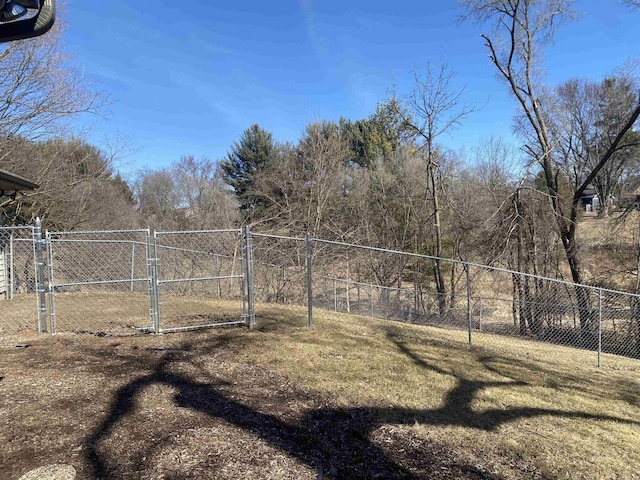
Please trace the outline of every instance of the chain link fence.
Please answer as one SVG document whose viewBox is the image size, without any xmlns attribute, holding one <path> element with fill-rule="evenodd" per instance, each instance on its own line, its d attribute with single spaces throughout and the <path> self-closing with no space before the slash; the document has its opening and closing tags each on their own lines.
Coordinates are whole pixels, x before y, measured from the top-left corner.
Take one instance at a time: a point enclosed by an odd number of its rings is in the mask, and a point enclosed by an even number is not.
<svg viewBox="0 0 640 480">
<path fill-rule="evenodd" d="M 128 335 L 143 332 L 164 333 L 225 325 L 254 325 L 255 318 L 287 318 L 311 326 L 315 317 L 337 313 L 407 322 L 459 331 L 471 343 L 507 347 L 512 337 L 596 352 L 598 366 L 604 353 L 640 359 L 640 299 L 638 295 L 472 263 L 317 239 L 251 232 L 248 228 L 225 230 L 158 232 L 143 230 L 76 232 L 50 232 L 43 239 L 39 224 L 34 227 L 0 227 L 0 299 L 3 315 L 0 324 L 0 335 L 27 329 L 55 333 L 88 333 L 96 335 Z"/>
<path fill-rule="evenodd" d="M 275 319 L 286 317 L 299 321 L 301 325 L 306 324 L 311 314 L 308 298 L 309 287 L 307 262 L 308 244 L 307 239 L 287 236 L 250 233 L 250 249 L 252 253 L 252 275 L 250 279 L 252 284 L 253 304 L 255 315 L 261 318 L 269 317 Z"/>
<path fill-rule="evenodd" d="M 591 286 L 577 285 L 566 281 L 465 262 L 323 240 L 314 240 L 312 257 L 313 305 L 323 312 L 331 311 L 466 331 L 470 343 L 482 336 L 493 339 L 494 344 L 507 343 L 510 336 L 597 352 L 597 364 L 601 364 L 601 353 L 610 353 L 640 359 L 640 296 Z"/>
<path fill-rule="evenodd" d="M 42 314 L 46 315 L 44 297 L 44 281 L 39 277 L 38 265 L 44 262 L 42 256 L 38 260 L 36 229 L 32 226 L 20 226 L 16 227 L 0 227 L 0 312 L 0 337 L 22 330 L 43 331 L 43 327 L 40 322 Z"/>
</svg>

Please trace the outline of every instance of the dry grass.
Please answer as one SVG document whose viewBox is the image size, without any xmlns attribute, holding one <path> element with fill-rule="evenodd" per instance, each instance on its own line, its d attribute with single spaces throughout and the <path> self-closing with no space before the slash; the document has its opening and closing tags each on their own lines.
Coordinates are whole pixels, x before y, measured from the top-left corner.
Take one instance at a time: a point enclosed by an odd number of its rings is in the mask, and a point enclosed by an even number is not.
<svg viewBox="0 0 640 480">
<path fill-rule="evenodd" d="M 306 329 L 306 309 L 260 306 L 257 330 L 225 329 L 172 335 L 101 338 L 91 335 L 5 339 L 0 349 L 0 473 L 9 480 L 44 463 L 72 463 L 82 478 L 302 478 L 315 479 L 322 464 L 325 480 L 343 478 L 640 479 L 640 361 L 605 355 L 603 370 L 593 369 L 594 353 L 489 335 L 475 335 L 473 348 L 466 345 L 466 333 L 316 311 L 314 329 Z M 210 309 L 220 315 L 228 306 L 211 301 Z M 26 342 L 33 346 L 20 350 L 12 345 Z M 126 318 L 126 305 L 117 318 Z"/>
<path fill-rule="evenodd" d="M 22 294 L 16 296 L 11 300 L 6 300 L 0 297 L 0 339 L 6 335 L 25 330 L 37 330 L 37 311 L 36 298 L 34 294 Z"/>
<path fill-rule="evenodd" d="M 86 333 L 104 335 L 134 335 L 138 333 L 137 329 L 149 327 L 149 296 L 145 293 L 104 291 L 89 292 L 57 293 L 55 297 L 55 331 L 60 334 L 73 333 Z M 242 303 L 238 300 L 212 300 L 204 297 L 184 296 L 165 294 L 162 298 L 162 328 L 186 327 L 211 323 L 240 321 L 242 312 Z M 0 340 L 17 332 L 25 332 L 29 330 L 37 330 L 37 315 L 36 298 L 34 294 L 22 294 L 9 301 L 0 300 Z"/>
<path fill-rule="evenodd" d="M 636 210 L 632 210 L 627 212 L 618 209 L 614 211 L 606 218 L 600 218 L 594 213 L 585 214 L 578 222 L 576 234 L 577 238 L 587 246 L 595 247 L 615 243 L 632 244 L 636 235 L 640 221 L 640 211 Z"/>
<path fill-rule="evenodd" d="M 604 357 L 605 369 L 595 369 L 595 353 L 490 335 L 475 335 L 474 348 L 466 345 L 466 333 L 426 327 L 396 324 L 382 321 L 325 313 L 316 322 L 313 330 L 281 335 L 280 331 L 264 331 L 258 346 L 248 341 L 246 350 L 258 362 L 290 378 L 305 388 L 331 395 L 346 406 L 356 404 L 377 410 L 394 409 L 394 421 L 426 438 L 446 444 L 468 462 L 482 465 L 508 478 L 522 478 L 523 471 L 535 472 L 545 478 L 639 478 L 640 460 L 640 362 L 610 355 Z M 275 319 L 292 315 L 290 309 L 271 313 Z"/>
</svg>

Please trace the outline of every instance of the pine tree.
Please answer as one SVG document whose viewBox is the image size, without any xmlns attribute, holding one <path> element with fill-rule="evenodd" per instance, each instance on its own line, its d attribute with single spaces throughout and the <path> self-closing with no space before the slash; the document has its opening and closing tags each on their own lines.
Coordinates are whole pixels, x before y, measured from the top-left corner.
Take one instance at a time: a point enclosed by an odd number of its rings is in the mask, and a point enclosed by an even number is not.
<svg viewBox="0 0 640 480">
<path fill-rule="evenodd" d="M 224 182 L 233 188 L 239 203 L 241 211 L 248 213 L 267 206 L 268 201 L 265 197 L 257 193 L 254 185 L 256 173 L 268 167 L 275 160 L 276 148 L 271 133 L 263 129 L 258 124 L 254 124 L 244 131 L 239 141 L 234 144 L 226 159 L 220 163 L 222 169 Z"/>
</svg>

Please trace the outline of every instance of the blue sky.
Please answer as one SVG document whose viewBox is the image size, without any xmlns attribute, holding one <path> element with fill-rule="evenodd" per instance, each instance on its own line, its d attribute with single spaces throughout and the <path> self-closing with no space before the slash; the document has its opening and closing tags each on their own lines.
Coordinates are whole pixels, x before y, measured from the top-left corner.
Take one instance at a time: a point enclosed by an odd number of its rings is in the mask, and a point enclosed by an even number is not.
<svg viewBox="0 0 640 480">
<path fill-rule="evenodd" d="M 77 128 L 89 128 L 88 139 L 96 144 L 119 133 L 131 139 L 136 149 L 120 167 L 127 176 L 138 169 L 164 166 L 186 154 L 221 159 L 250 123 L 258 123 L 282 141 L 296 141 L 305 124 L 321 119 L 364 118 L 370 114 L 378 103 L 387 97 L 394 82 L 400 95 L 409 89 L 411 71 L 445 59 L 457 75 L 457 88 L 464 88 L 464 102 L 477 108 L 452 135 L 440 140 L 450 148 L 470 148 L 491 135 L 509 136 L 515 106 L 504 85 L 497 80 L 482 43 L 479 25 L 458 23 L 460 12 L 456 1 L 301 0 L 263 1 L 135 2 L 121 0 L 97 1 L 68 0 L 64 16 L 66 45 L 87 77 L 113 100 L 107 119 L 85 116 L 76 121 Z M 581 18 L 558 29 L 555 43 L 546 50 L 545 65 L 548 82 L 554 84 L 573 77 L 600 79 L 640 54 L 639 12 L 634 12 L 614 0 L 583 0 L 576 3 Z"/>
</svg>

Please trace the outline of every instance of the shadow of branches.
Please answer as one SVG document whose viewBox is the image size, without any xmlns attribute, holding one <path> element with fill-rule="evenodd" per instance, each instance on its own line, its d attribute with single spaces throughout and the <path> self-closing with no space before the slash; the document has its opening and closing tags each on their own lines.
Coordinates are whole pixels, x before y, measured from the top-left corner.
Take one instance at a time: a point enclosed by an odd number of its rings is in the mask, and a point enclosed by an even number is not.
<svg viewBox="0 0 640 480">
<path fill-rule="evenodd" d="M 135 414 L 134 408 L 137 395 L 152 385 L 172 386 L 174 405 L 220 420 L 248 432 L 319 472 L 319 478 L 357 479 L 362 478 L 408 479 L 445 478 L 497 479 L 498 477 L 471 466 L 458 463 L 450 457 L 444 460 L 457 468 L 455 476 L 439 475 L 438 470 L 443 461 L 438 451 L 425 440 L 407 451 L 392 445 L 385 451 L 371 440 L 372 433 L 380 427 L 392 425 L 406 425 L 459 426 L 491 432 L 505 423 L 524 418 L 547 416 L 582 419 L 607 420 L 636 425 L 640 423 L 615 417 L 555 409 L 529 408 L 490 409 L 480 412 L 472 410 L 472 403 L 480 392 L 488 388 L 527 386 L 523 381 L 480 381 L 458 376 L 424 360 L 399 339 L 387 336 L 409 360 L 423 369 L 455 377 L 456 385 L 447 393 L 443 406 L 436 409 L 416 409 L 393 407 L 316 408 L 306 412 L 299 421 L 292 422 L 286 421 L 273 414 L 264 413 L 225 394 L 220 381 L 200 382 L 171 368 L 177 356 L 170 352 L 163 355 L 149 372 L 132 380 L 117 391 L 111 403 L 109 412 L 88 438 L 85 445 L 85 454 L 91 469 L 91 479 L 122 478 L 122 466 L 101 449 L 101 443 L 109 437 L 123 418 Z M 152 446 L 138 456 L 144 458 L 154 455 Z"/>
</svg>

